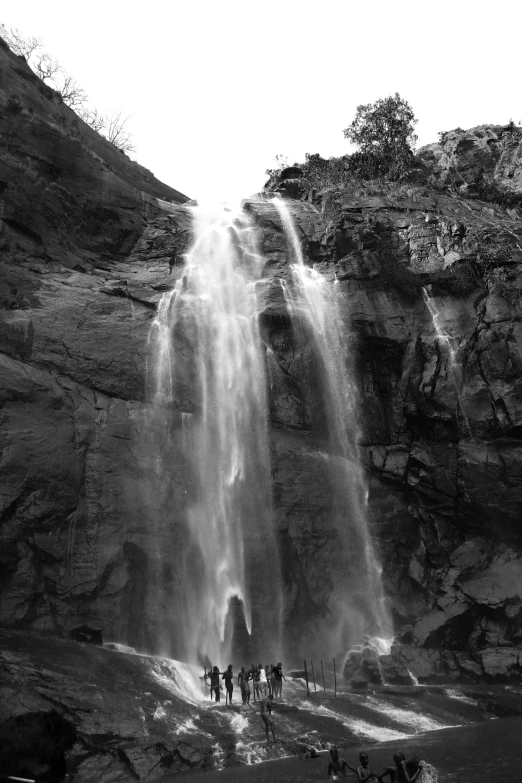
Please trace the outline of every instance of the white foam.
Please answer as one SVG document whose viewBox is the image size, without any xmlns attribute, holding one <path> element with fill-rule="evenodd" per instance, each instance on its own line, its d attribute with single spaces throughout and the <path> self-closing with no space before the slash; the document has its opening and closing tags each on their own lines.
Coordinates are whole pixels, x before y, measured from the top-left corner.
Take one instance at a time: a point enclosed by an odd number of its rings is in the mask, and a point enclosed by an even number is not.
<svg viewBox="0 0 522 783">
<path fill-rule="evenodd" d="M 420 783 L 439 783 L 439 774 L 437 769 L 431 765 L 423 761 L 423 769 L 421 774 L 418 779 Z"/>
<path fill-rule="evenodd" d="M 354 719 L 348 718 L 323 705 L 315 705 L 307 701 L 302 701 L 300 707 L 314 713 L 332 718 L 349 730 L 358 736 L 368 739 L 373 739 L 378 741 L 397 740 L 406 738 L 411 736 L 411 733 L 407 733 L 383 727 L 376 726 L 360 719 Z"/>
<path fill-rule="evenodd" d="M 266 755 L 261 751 L 259 742 L 252 742 L 248 743 L 241 741 L 237 741 L 235 749 L 237 754 L 245 764 L 250 765 L 258 763 L 266 760 Z"/>
<path fill-rule="evenodd" d="M 396 707 L 388 703 L 383 703 L 379 702 L 370 696 L 365 703 L 367 707 L 394 720 L 395 721 L 411 728 L 415 729 L 415 733 L 445 729 L 443 728 L 455 727 L 442 724 L 425 715 L 417 713 L 412 710 L 408 710 Z"/>
<path fill-rule="evenodd" d="M 469 697 L 457 690 L 445 689 L 444 694 L 450 698 L 455 699 L 474 706 L 477 706 L 477 701 Z"/>
<path fill-rule="evenodd" d="M 230 721 L 231 729 L 237 734 L 242 734 L 249 724 L 247 719 L 242 714 L 238 713 L 230 714 Z"/>
<path fill-rule="evenodd" d="M 154 720 L 158 720 L 162 719 L 166 717 L 166 713 L 164 709 L 161 705 L 158 705 L 158 706 L 155 711 L 153 717 Z"/>
<path fill-rule="evenodd" d="M 196 667 L 177 661 L 164 658 L 149 658 L 150 664 L 150 672 L 154 679 L 179 699 L 192 704 L 198 704 L 206 699 L 202 691 L 199 678 Z"/>
</svg>

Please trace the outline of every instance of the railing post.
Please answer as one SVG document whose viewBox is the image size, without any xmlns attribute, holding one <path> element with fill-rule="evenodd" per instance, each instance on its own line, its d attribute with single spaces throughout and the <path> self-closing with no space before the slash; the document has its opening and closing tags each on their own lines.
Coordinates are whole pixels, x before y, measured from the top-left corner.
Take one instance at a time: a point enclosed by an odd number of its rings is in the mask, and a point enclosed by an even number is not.
<svg viewBox="0 0 522 783">
<path fill-rule="evenodd" d="M 325 680 L 324 676 L 324 672 L 323 663 L 321 659 L 321 667 L 323 683 L 323 689 L 326 696 Z"/>
<path fill-rule="evenodd" d="M 315 675 L 314 671 L 313 660 L 311 660 L 311 664 L 312 674 L 314 686 L 314 693 L 316 693 L 316 686 Z"/>
<path fill-rule="evenodd" d="M 336 689 L 336 665 L 335 658 L 333 659 L 334 675 L 334 696 L 336 697 L 337 694 Z"/>
</svg>

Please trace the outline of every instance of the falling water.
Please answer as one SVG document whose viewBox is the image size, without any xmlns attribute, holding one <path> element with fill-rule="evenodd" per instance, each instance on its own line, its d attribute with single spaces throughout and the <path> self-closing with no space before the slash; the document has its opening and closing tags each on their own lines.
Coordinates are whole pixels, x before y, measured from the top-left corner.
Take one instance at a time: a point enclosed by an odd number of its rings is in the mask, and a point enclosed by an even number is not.
<svg viewBox="0 0 522 783">
<path fill-rule="evenodd" d="M 436 333 L 439 344 L 445 346 L 449 360 L 449 369 L 456 392 L 459 407 L 465 422 L 467 431 L 471 436 L 471 431 L 469 421 L 463 406 L 461 393 L 462 379 L 462 371 L 457 359 L 457 351 L 458 347 L 456 339 L 444 328 L 441 317 L 441 313 L 431 292 L 431 286 L 427 286 L 422 288 L 424 301 L 431 316 L 433 325 Z"/>
<path fill-rule="evenodd" d="M 357 550 L 356 571 L 350 580 L 351 594 L 341 585 L 341 592 L 333 598 L 331 608 L 332 622 L 338 626 L 336 637 L 346 646 L 367 634 L 373 637 L 385 638 L 391 636 L 392 624 L 386 607 L 381 575 L 382 569 L 375 552 L 369 530 L 367 509 L 368 491 L 359 453 L 358 394 L 347 356 L 347 336 L 344 331 L 337 283 L 332 285 L 317 271 L 305 265 L 302 249 L 287 205 L 280 199 L 272 200 L 279 213 L 294 262 L 291 267 L 292 285 L 282 285 L 293 319 L 304 322 L 312 335 L 317 355 L 322 363 L 323 401 L 329 436 L 329 459 L 333 490 L 337 497 L 340 508 L 339 519 L 339 536 L 345 559 L 351 558 Z"/>
<path fill-rule="evenodd" d="M 262 640 L 264 652 L 278 641 L 277 623 L 280 586 L 278 580 L 278 559 L 272 522 L 267 427 L 267 407 L 265 368 L 257 316 L 256 284 L 263 261 L 256 249 L 255 232 L 247 216 L 224 209 L 210 212 L 198 207 L 193 209 L 194 242 L 187 255 L 183 272 L 172 291 L 163 295 L 149 339 L 154 353 L 154 406 L 167 417 L 169 406 L 181 410 L 186 393 L 180 392 L 181 375 L 193 377 L 192 415 L 182 414 L 182 444 L 190 466 L 191 486 L 186 507 L 187 539 L 179 542 L 185 576 L 180 632 L 187 659 L 221 663 L 230 657 L 234 631 L 242 624 L 243 637 L 250 638 L 252 652 L 256 649 L 255 639 Z M 268 604 L 272 607 L 272 620 L 266 624 L 261 617 Z"/>
</svg>

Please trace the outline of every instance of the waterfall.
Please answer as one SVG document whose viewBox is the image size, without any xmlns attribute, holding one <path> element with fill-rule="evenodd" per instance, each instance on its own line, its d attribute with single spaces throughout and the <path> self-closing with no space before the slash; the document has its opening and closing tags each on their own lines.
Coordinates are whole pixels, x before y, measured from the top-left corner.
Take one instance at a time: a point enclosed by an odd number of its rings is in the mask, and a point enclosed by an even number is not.
<svg viewBox="0 0 522 783">
<path fill-rule="evenodd" d="M 441 313 L 433 296 L 431 290 L 431 286 L 427 286 L 422 288 L 424 301 L 430 314 L 439 345 L 443 345 L 447 351 L 449 370 L 457 396 L 457 401 L 468 432 L 470 436 L 472 435 L 468 418 L 463 406 L 461 390 L 462 384 L 462 370 L 457 359 L 457 353 L 458 345 L 456 339 L 444 328 Z"/>
<path fill-rule="evenodd" d="M 358 393 L 347 349 L 348 339 L 343 322 L 338 283 L 331 284 L 319 272 L 305 265 L 303 253 L 291 215 L 285 202 L 277 198 L 272 201 L 280 216 L 292 259 L 290 284 L 281 283 L 294 324 L 301 323 L 312 337 L 321 374 L 323 406 L 328 436 L 328 461 L 333 495 L 337 503 L 336 518 L 338 539 L 347 572 L 342 584 L 337 585 L 328 608 L 332 630 L 332 645 L 343 645 L 344 650 L 367 635 L 383 638 L 392 636 L 392 624 L 386 606 L 381 577 L 382 570 L 370 536 L 367 511 L 368 491 L 359 451 L 360 431 L 358 421 Z"/>
<path fill-rule="evenodd" d="M 227 664 L 232 653 L 234 634 L 241 634 L 252 654 L 261 647 L 264 654 L 279 654 L 279 562 L 272 515 L 268 444 L 265 360 L 258 325 L 256 282 L 262 270 L 263 260 L 257 250 L 253 225 L 245 214 L 224 209 L 211 211 L 192 207 L 194 238 L 181 276 L 171 291 L 163 295 L 150 335 L 153 375 L 153 406 L 169 438 L 169 410 L 181 411 L 181 445 L 188 464 L 189 482 L 184 516 L 185 532 L 178 544 L 184 579 L 177 612 L 186 660 Z"/>
</svg>

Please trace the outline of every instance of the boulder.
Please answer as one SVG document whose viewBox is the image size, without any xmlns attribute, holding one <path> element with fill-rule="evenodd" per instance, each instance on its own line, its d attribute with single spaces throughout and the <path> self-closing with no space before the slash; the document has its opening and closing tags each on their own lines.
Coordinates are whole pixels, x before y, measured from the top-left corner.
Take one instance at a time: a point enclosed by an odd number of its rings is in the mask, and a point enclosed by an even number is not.
<svg viewBox="0 0 522 783">
<path fill-rule="evenodd" d="M 484 650 L 479 654 L 485 677 L 489 680 L 505 682 L 512 679 L 520 679 L 522 673 L 521 660 L 522 650 L 507 648 L 497 647 Z"/>
</svg>

